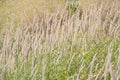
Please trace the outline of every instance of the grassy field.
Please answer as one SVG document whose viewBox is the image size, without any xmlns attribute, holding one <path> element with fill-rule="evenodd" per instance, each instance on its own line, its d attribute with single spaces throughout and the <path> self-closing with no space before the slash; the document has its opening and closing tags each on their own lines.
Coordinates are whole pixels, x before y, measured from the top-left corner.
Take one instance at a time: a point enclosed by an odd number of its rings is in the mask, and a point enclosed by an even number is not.
<svg viewBox="0 0 120 80">
<path fill-rule="evenodd" d="M 69 0 L 12 0 L 1 0 L 0 3 L 0 80 L 120 80 L 120 4 L 120 0 Z"/>
</svg>

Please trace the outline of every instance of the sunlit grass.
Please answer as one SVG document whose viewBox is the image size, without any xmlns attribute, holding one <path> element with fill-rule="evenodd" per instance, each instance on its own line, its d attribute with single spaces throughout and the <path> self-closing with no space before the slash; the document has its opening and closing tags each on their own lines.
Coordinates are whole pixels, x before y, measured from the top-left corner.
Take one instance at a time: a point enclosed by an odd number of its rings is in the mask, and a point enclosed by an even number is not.
<svg viewBox="0 0 120 80">
<path fill-rule="evenodd" d="M 119 13 L 120 11 L 119 0 L 90 0 L 92 1 L 84 0 L 72 1 L 68 2 L 64 0 L 16 0 L 10 1 L 12 0 L 5 0 L 0 7 L 0 79 L 5 80 L 88 80 L 119 80 L 120 78 L 120 21 L 120 17 Z"/>
</svg>

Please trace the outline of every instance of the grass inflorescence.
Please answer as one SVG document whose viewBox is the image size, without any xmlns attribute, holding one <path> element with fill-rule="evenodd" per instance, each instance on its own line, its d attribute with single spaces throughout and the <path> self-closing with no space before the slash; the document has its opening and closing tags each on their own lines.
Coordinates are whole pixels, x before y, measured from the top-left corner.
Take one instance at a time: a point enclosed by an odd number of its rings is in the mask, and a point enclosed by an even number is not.
<svg viewBox="0 0 120 80">
<path fill-rule="evenodd" d="M 86 0 L 68 1 L 60 0 L 16 0 L 10 1 L 12 0 L 5 0 L 0 7 L 1 11 L 0 12 L 0 80 L 119 80 L 120 78 L 120 20 L 120 9 L 119 0 L 90 0 L 92 1 Z"/>
</svg>

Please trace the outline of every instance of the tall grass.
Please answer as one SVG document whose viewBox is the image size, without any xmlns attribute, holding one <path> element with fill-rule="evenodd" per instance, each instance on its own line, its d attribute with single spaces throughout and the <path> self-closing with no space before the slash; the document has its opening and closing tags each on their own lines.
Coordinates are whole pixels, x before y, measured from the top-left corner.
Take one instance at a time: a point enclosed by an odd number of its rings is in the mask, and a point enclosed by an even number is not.
<svg viewBox="0 0 120 80">
<path fill-rule="evenodd" d="M 90 1 L 86 0 L 77 1 L 73 3 L 74 2 L 66 2 L 58 0 L 54 2 L 49 2 L 48 0 L 42 1 L 44 0 L 25 0 L 19 1 L 13 2 L 15 1 L 8 2 L 6 1 L 4 6 L 1 7 L 3 10 L 8 3 L 11 7 L 6 7 L 6 14 L 2 15 L 4 13 L 0 13 L 2 17 L 6 17 L 4 21 L 0 23 L 3 32 L 3 24 L 6 26 L 5 31 L 0 34 L 0 80 L 119 80 L 120 78 L 120 20 L 120 11 L 119 0 L 100 0 L 102 1 L 94 0 Z M 7 12 L 8 10 L 8 14 L 6 16 Z"/>
</svg>

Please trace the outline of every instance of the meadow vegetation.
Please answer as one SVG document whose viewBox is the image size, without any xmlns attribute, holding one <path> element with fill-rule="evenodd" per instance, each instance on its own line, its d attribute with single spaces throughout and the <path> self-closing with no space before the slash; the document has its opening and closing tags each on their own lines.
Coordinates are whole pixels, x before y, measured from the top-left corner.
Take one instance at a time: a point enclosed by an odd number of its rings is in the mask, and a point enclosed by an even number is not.
<svg viewBox="0 0 120 80">
<path fill-rule="evenodd" d="M 120 4 L 120 0 L 1 0 L 0 3 L 0 80 L 120 80 Z"/>
</svg>

